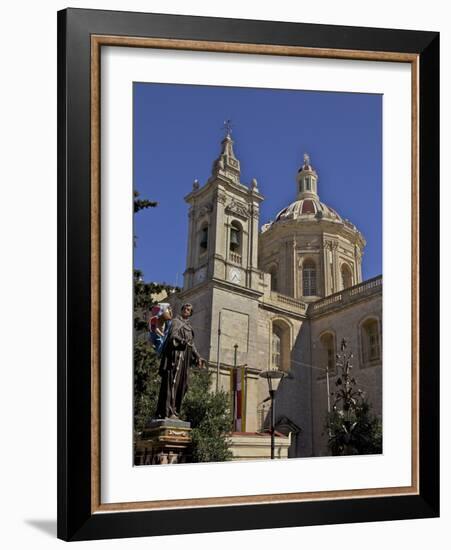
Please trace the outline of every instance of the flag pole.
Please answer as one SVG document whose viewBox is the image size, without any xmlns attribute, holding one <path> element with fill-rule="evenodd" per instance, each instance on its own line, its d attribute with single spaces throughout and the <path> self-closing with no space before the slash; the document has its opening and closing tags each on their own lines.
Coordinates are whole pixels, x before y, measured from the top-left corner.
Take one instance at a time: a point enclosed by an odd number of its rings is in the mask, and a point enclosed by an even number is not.
<svg viewBox="0 0 451 550">
<path fill-rule="evenodd" d="M 216 384 L 216 393 L 220 392 L 219 391 L 219 387 L 220 365 L 220 354 L 221 332 L 221 311 L 219 312 L 218 323 L 218 332 L 217 349 L 217 353 Z"/>
</svg>

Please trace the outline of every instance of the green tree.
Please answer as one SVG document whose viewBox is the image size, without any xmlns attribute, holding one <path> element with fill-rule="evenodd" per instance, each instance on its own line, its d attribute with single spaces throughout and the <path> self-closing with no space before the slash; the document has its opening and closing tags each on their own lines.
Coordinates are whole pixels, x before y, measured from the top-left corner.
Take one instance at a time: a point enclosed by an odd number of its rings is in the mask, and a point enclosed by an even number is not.
<svg viewBox="0 0 451 550">
<path fill-rule="evenodd" d="M 192 431 L 192 462 L 216 462 L 230 460 L 232 455 L 229 449 L 229 436 L 231 429 L 231 414 L 229 406 L 229 397 L 223 390 L 216 393 L 211 391 L 212 386 L 211 373 L 206 369 L 191 371 L 188 391 L 182 406 L 182 415 L 191 423 Z"/>
<path fill-rule="evenodd" d="M 135 189 L 133 193 L 134 201 L 134 211 L 135 215 L 139 211 L 158 206 L 158 202 L 140 198 L 140 193 Z M 134 246 L 136 246 L 137 240 L 136 234 L 135 236 L 134 234 L 133 239 Z"/>
<path fill-rule="evenodd" d="M 135 190 L 134 193 L 134 213 L 138 212 L 138 211 L 152 207 L 156 207 L 158 204 L 158 202 L 145 199 L 140 199 L 139 196 L 140 196 L 139 192 Z"/>
<path fill-rule="evenodd" d="M 211 374 L 207 369 L 190 371 L 189 388 L 182 407 L 182 416 L 192 424 L 192 462 L 223 461 L 228 460 L 232 457 L 228 447 L 228 437 L 231 427 L 231 418 L 228 395 L 221 391 L 216 394 L 211 391 Z M 134 269 L 134 429 L 135 441 L 139 438 L 147 423 L 152 417 L 156 409 L 159 389 L 161 380 L 158 373 L 159 358 L 148 341 L 148 316 L 152 307 L 156 302 L 154 298 L 164 290 L 168 295 L 181 290 L 165 283 L 145 283 L 141 271 Z M 137 199 L 139 193 L 135 192 L 134 213 L 149 207 L 154 207 L 157 203 Z"/>
<path fill-rule="evenodd" d="M 158 361 L 156 355 L 148 341 L 141 339 L 136 339 L 134 346 L 134 423 L 135 437 L 139 437 L 146 424 L 151 417 L 155 410 L 158 396 L 159 385 L 158 368 Z"/>
<path fill-rule="evenodd" d="M 142 271 L 134 270 L 134 426 L 135 438 L 138 437 L 156 409 L 160 380 L 158 373 L 159 359 L 149 342 L 148 335 L 148 318 L 150 310 L 156 302 L 154 297 L 165 290 L 168 295 L 179 289 L 167 284 L 147 283 L 143 281 Z"/>
<path fill-rule="evenodd" d="M 378 454 L 382 452 L 382 426 L 378 417 L 372 414 L 370 403 L 366 400 L 364 392 L 357 387 L 357 382 L 351 374 L 353 353 L 346 352 L 347 344 L 343 338 L 341 345 L 341 350 L 337 357 L 337 365 L 341 370 L 341 374 L 335 382 L 336 390 L 330 394 L 335 397 L 333 408 L 327 416 L 325 428 L 328 434 L 328 446 L 332 456 L 345 455 Z"/>
</svg>

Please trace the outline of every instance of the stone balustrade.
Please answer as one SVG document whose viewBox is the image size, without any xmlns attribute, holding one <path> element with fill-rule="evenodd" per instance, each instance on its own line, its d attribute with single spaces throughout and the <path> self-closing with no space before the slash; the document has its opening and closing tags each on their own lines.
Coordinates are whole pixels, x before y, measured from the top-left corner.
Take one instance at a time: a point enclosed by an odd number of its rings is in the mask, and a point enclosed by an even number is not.
<svg viewBox="0 0 451 550">
<path fill-rule="evenodd" d="M 268 303 L 270 305 L 294 312 L 295 313 L 305 314 L 307 308 L 307 304 L 301 301 L 291 297 L 275 292 L 271 292 L 268 298 L 264 298 L 264 303 Z"/>
<path fill-rule="evenodd" d="M 241 264 L 242 262 L 242 257 L 240 254 L 232 252 L 229 253 L 229 258 L 231 262 L 242 265 Z"/>
<path fill-rule="evenodd" d="M 379 276 L 363 282 L 359 284 L 329 296 L 310 305 L 308 311 L 310 315 L 314 315 L 328 311 L 337 307 L 342 307 L 347 304 L 379 292 L 382 286 L 382 276 Z"/>
</svg>

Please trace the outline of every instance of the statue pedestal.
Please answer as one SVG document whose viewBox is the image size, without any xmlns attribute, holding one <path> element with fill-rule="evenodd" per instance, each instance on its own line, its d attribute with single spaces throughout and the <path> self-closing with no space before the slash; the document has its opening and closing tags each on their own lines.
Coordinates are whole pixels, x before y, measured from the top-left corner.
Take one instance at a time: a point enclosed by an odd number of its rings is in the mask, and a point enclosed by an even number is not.
<svg viewBox="0 0 451 550">
<path fill-rule="evenodd" d="M 191 442 L 191 430 L 190 423 L 175 419 L 160 419 L 153 420 L 146 426 L 141 437 L 136 443 L 135 460 L 135 465 L 162 464 L 174 464 L 187 462 L 189 458 L 189 449 Z"/>
</svg>

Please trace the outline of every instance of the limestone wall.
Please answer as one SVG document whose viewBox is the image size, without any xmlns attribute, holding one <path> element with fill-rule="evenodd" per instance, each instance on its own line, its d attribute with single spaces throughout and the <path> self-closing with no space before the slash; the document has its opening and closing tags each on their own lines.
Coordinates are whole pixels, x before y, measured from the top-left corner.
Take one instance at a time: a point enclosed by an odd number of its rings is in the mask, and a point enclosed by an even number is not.
<svg viewBox="0 0 451 550">
<path fill-rule="evenodd" d="M 331 331 L 335 336 L 336 348 L 339 348 L 341 340 L 345 338 L 348 343 L 348 350 L 353 352 L 353 374 L 357 382 L 357 386 L 364 391 L 373 408 L 374 413 L 382 418 L 382 361 L 367 366 L 363 364 L 362 355 L 361 322 L 370 316 L 382 321 L 382 292 L 376 292 L 359 301 L 330 310 L 310 320 L 311 328 L 312 365 L 321 368 L 325 368 L 327 360 L 320 342 L 321 335 L 326 331 Z M 327 409 L 327 396 L 326 377 L 324 371 L 318 370 L 312 370 L 313 374 L 312 385 L 313 444 L 313 455 L 327 455 L 327 438 L 324 432 L 324 422 Z M 338 372 L 330 378 L 330 389 L 334 392 L 335 382 Z"/>
</svg>

